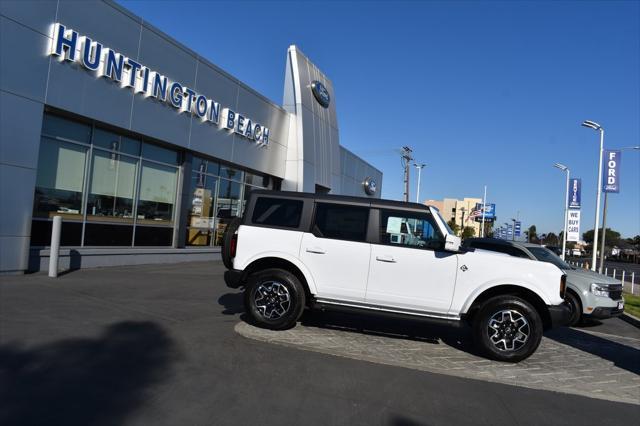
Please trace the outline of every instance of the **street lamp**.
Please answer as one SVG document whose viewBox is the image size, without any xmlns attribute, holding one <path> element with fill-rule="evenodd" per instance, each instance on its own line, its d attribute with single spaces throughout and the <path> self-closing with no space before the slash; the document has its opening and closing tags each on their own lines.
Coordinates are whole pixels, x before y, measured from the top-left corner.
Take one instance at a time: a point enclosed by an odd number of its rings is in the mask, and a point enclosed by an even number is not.
<svg viewBox="0 0 640 426">
<path fill-rule="evenodd" d="M 569 191 L 570 171 L 568 167 L 560 163 L 555 163 L 554 166 L 562 171 L 566 172 L 566 189 L 564 205 L 564 227 L 562 247 L 562 253 L 561 258 L 565 261 L 566 245 L 567 238 L 568 216 L 568 197 Z"/>
<path fill-rule="evenodd" d="M 423 168 L 427 165 L 425 164 L 420 164 L 414 163 L 414 165 L 418 170 L 417 190 L 416 197 L 416 203 L 419 203 L 420 192 L 421 172 L 422 168 Z"/>
<path fill-rule="evenodd" d="M 604 141 L 604 129 L 597 123 L 586 119 L 582 124 L 582 126 L 587 127 L 600 132 L 600 144 L 598 170 L 598 175 L 596 187 L 597 187 L 596 209 L 595 216 L 594 237 L 592 253 L 592 261 L 591 270 L 596 271 L 597 250 L 598 234 L 598 230 L 600 207 L 601 192 L 602 172 L 603 151 Z"/>
</svg>

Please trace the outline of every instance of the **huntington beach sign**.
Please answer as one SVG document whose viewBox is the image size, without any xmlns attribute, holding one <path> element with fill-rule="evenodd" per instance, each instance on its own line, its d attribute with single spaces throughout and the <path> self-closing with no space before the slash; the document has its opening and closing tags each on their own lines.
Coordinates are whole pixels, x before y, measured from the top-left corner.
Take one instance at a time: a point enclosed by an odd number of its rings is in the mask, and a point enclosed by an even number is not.
<svg viewBox="0 0 640 426">
<path fill-rule="evenodd" d="M 167 104 L 182 113 L 190 113 L 202 122 L 207 122 L 220 128 L 224 128 L 260 145 L 265 146 L 269 144 L 269 128 L 229 108 L 224 108 L 217 102 L 176 81 L 171 80 L 166 76 L 98 42 L 71 29 L 66 28 L 63 24 L 55 23 L 52 27 L 52 39 L 49 54 L 58 57 L 60 61 L 76 62 L 89 71 L 96 73 L 96 77 L 107 78 L 119 83 L 121 88 L 129 89 L 144 96 Z"/>
</svg>

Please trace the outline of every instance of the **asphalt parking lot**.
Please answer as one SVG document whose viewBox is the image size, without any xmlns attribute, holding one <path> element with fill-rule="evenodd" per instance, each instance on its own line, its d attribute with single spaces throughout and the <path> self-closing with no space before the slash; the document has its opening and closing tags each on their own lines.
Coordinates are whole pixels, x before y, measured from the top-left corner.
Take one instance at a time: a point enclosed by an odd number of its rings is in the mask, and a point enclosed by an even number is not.
<svg viewBox="0 0 640 426">
<path fill-rule="evenodd" d="M 473 424 L 627 424 L 640 415 L 640 330 L 618 319 L 580 328 L 556 330 L 546 334 L 538 353 L 516 366 L 488 361 L 475 354 L 465 333 L 416 323 L 373 319 L 336 314 L 306 313 L 297 327 L 286 332 L 276 333 L 254 328 L 242 321 L 241 295 L 223 286 L 221 263 L 191 263 L 174 265 L 124 267 L 74 271 L 54 280 L 42 275 L 0 276 L 0 424 L 255 424 L 369 424 L 392 425 Z"/>
</svg>

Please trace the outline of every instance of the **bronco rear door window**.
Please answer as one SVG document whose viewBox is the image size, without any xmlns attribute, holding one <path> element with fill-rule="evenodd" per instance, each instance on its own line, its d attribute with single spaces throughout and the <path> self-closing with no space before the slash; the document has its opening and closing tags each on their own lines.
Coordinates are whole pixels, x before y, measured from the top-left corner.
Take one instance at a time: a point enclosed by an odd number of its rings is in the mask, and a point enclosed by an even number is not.
<svg viewBox="0 0 640 426">
<path fill-rule="evenodd" d="M 326 203 L 318 203 L 316 207 L 315 219 L 313 233 L 318 237 L 353 241 L 360 242 L 365 242 L 366 240 L 369 211 L 368 207 L 346 205 Z"/>
</svg>

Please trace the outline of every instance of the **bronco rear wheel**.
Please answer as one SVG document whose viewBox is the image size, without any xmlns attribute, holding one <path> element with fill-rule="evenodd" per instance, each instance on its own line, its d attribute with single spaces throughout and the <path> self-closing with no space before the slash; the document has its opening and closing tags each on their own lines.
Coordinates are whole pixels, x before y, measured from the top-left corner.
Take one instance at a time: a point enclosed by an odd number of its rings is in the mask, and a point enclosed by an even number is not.
<svg viewBox="0 0 640 426">
<path fill-rule="evenodd" d="M 496 360 L 508 362 L 518 362 L 527 358 L 536 350 L 540 343 L 542 337 L 543 325 L 540 316 L 533 306 L 523 299 L 516 296 L 504 295 L 489 299 L 480 309 L 474 319 L 473 328 L 474 340 L 482 352 L 488 357 Z"/>
<path fill-rule="evenodd" d="M 285 270 L 273 268 L 254 273 L 249 278 L 244 292 L 245 310 L 256 325 L 275 330 L 281 330 L 293 327 L 302 314 L 305 306 L 305 292 L 303 286 L 295 275 Z"/>
</svg>

